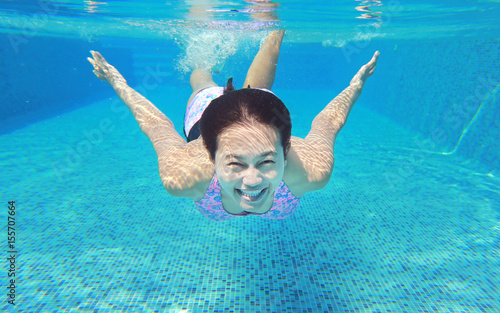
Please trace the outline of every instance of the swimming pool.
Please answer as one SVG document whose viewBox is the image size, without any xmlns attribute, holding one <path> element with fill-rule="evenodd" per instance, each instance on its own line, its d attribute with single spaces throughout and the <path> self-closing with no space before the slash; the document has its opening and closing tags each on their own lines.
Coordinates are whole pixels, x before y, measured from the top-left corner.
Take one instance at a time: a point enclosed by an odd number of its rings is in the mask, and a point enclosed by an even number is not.
<svg viewBox="0 0 500 313">
<path fill-rule="evenodd" d="M 0 88 L 0 147 L 3 245 L 4 293 L 1 310 L 18 312 L 499 312 L 500 224 L 500 148 L 500 109 L 497 93 L 500 80 L 498 13 L 500 6 L 496 1 L 445 1 L 430 3 L 370 1 L 341 1 L 334 6 L 323 0 L 306 5 L 297 1 L 282 1 L 275 7 L 259 7 L 256 3 L 215 1 L 122 2 L 72 1 L 58 2 L 7 1 L 0 6 Z M 376 68 L 336 142 L 334 175 L 326 188 L 303 196 L 300 208 L 289 218 L 278 222 L 249 216 L 224 222 L 212 222 L 199 214 L 191 200 L 171 197 L 161 185 L 154 149 L 111 88 L 94 76 L 86 58 L 90 49 L 100 51 L 128 80 L 171 119 L 180 133 L 189 87 L 188 66 L 202 58 L 220 72 L 213 77 L 221 85 L 230 76 L 241 86 L 248 64 L 270 29 L 287 28 L 273 91 L 285 102 L 292 116 L 294 136 L 305 137 L 316 114 L 347 85 L 356 71 L 378 50 L 382 53 Z M 15 217 L 15 235 L 7 236 L 9 216 Z M 199 50 L 189 45 L 195 40 L 208 48 Z M 10 304 L 8 294 L 14 295 L 15 305 Z"/>
</svg>

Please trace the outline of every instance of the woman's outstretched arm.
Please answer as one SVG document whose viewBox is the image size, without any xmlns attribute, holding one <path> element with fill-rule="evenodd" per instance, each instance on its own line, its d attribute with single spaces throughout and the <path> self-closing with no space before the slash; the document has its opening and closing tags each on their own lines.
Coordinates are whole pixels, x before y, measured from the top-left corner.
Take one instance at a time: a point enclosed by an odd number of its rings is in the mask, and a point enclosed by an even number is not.
<svg viewBox="0 0 500 313">
<path fill-rule="evenodd" d="M 359 97 L 361 95 L 362 89 L 368 77 L 372 75 L 375 69 L 379 53 L 377 50 L 371 60 L 360 69 L 352 79 L 349 86 L 345 89 L 337 96 L 317 115 L 312 124 L 310 133 L 306 136 L 306 141 L 309 137 L 311 139 L 318 136 L 327 141 L 329 145 L 333 146 L 336 137 L 345 124 L 352 108 Z"/>
<path fill-rule="evenodd" d="M 369 62 L 363 66 L 352 79 L 349 86 L 345 89 L 326 106 L 314 119 L 310 131 L 304 140 L 297 137 L 292 137 L 291 144 L 292 149 L 289 154 L 289 164 L 292 163 L 294 170 L 291 170 L 291 182 L 296 182 L 296 191 L 292 190 L 296 196 L 300 196 L 307 192 L 317 190 L 322 188 L 329 182 L 334 166 L 334 146 L 336 137 L 345 124 L 351 110 L 362 91 L 364 84 L 369 76 L 373 74 L 379 54 L 378 50 Z"/>
<path fill-rule="evenodd" d="M 99 52 L 91 51 L 93 58 L 88 58 L 88 60 L 94 67 L 94 73 L 98 78 L 107 82 L 113 87 L 117 94 L 132 112 L 142 131 L 150 140 L 157 151 L 158 145 L 160 141 L 167 145 L 182 145 L 187 143 L 176 131 L 172 122 L 157 108 L 147 99 L 127 85 L 126 81 L 116 68 L 109 64 Z"/>
<path fill-rule="evenodd" d="M 97 52 L 91 51 L 93 58 L 87 58 L 94 67 L 94 72 L 97 77 L 111 84 L 119 96 L 132 112 L 142 131 L 150 140 L 153 145 L 158 158 L 159 172 L 163 185 L 171 195 L 182 197 L 197 197 L 199 192 L 193 189 L 200 180 L 211 178 L 212 170 L 208 154 L 200 141 L 195 140 L 188 144 L 176 131 L 172 122 L 157 108 L 148 100 L 129 86 L 121 74 Z"/>
</svg>

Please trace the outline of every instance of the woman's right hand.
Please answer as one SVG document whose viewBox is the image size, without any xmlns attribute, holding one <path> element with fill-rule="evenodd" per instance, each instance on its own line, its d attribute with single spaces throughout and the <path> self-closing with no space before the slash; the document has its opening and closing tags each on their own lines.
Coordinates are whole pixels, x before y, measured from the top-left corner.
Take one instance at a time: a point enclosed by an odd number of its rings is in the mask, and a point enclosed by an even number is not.
<svg viewBox="0 0 500 313">
<path fill-rule="evenodd" d="M 87 60 L 93 65 L 94 69 L 94 74 L 100 79 L 106 81 L 113 86 L 118 85 L 116 84 L 122 83 L 126 84 L 126 80 L 123 77 L 114 66 L 110 65 L 99 52 L 95 51 L 90 51 L 93 57 L 93 58 L 88 57 Z"/>
</svg>

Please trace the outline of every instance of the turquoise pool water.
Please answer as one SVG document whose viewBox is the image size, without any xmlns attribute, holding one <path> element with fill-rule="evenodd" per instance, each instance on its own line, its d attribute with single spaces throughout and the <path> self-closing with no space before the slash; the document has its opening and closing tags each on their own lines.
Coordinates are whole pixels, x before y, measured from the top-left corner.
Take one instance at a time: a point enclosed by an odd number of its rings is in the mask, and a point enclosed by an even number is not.
<svg viewBox="0 0 500 313">
<path fill-rule="evenodd" d="M 255 13 L 255 3 L 215 1 L 123 2 L 69 1 L 63 2 L 9 1 L 0 5 L 0 73 L 2 77 L 0 101 L 0 148 L 3 245 L 2 311 L 24 312 L 499 312 L 500 226 L 500 119 L 497 91 L 500 83 L 498 1 L 430 2 L 341 1 L 334 6 L 323 0 L 308 5 L 295 1 L 282 1 L 278 5 Z M 270 29 L 287 28 L 273 90 L 291 110 L 294 136 L 305 137 L 316 114 L 347 85 L 356 71 L 377 49 L 382 53 L 375 74 L 371 77 L 336 142 L 334 175 L 323 190 L 304 195 L 297 213 L 282 222 L 248 217 L 217 223 L 204 218 L 189 199 L 170 197 L 160 182 L 154 149 L 110 87 L 96 78 L 86 60 L 90 49 L 99 51 L 124 74 L 130 84 L 142 92 L 173 121 L 180 134 L 188 89 L 188 67 L 202 56 L 220 72 L 213 77 L 220 85 L 230 76 L 240 85 L 252 58 Z M 8 238 L 8 201 L 15 201 L 15 242 Z M 190 48 L 195 39 L 208 47 L 199 51 Z M 265 12 L 266 20 L 255 14 Z"/>
</svg>

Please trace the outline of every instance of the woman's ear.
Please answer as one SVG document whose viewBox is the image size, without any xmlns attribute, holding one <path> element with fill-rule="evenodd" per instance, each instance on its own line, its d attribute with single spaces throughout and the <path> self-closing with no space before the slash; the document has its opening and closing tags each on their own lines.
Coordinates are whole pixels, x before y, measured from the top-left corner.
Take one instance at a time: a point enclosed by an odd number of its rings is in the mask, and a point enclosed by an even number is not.
<svg viewBox="0 0 500 313">
<path fill-rule="evenodd" d="M 291 144 L 289 142 L 285 151 L 284 159 L 284 163 L 285 167 L 287 163 L 287 158 L 288 152 L 289 152 L 291 148 Z"/>
</svg>

